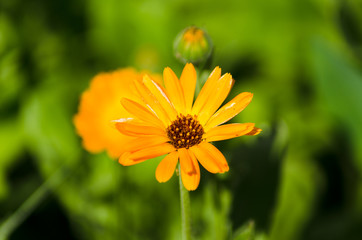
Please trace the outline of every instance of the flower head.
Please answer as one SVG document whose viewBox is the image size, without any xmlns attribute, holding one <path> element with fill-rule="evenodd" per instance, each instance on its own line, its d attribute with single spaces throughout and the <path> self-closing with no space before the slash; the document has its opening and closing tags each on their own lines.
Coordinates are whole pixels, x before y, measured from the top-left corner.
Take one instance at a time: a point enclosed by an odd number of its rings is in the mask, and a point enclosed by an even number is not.
<svg viewBox="0 0 362 240">
<path fill-rule="evenodd" d="M 206 62 L 211 56 L 213 49 L 213 44 L 209 36 L 206 31 L 200 28 L 192 26 L 185 29 L 180 33 L 178 35 L 175 40 L 174 45 L 174 49 L 175 55 L 182 63 L 190 62 L 194 64 L 200 64 Z"/>
<path fill-rule="evenodd" d="M 207 170 L 212 173 L 222 173 L 229 170 L 228 164 L 222 153 L 210 142 L 223 140 L 245 135 L 257 135 L 262 130 L 254 127 L 254 123 L 237 123 L 221 125 L 229 120 L 242 111 L 251 101 L 253 94 L 248 92 L 241 93 L 225 105 L 219 108 L 229 93 L 233 84 L 232 76 L 227 73 L 221 76 L 221 69 L 216 67 L 207 80 L 194 103 L 194 97 L 196 81 L 196 72 L 193 64 L 186 64 L 179 80 L 171 68 L 165 68 L 163 75 L 165 87 L 162 86 L 146 74 L 141 82 L 135 81 L 135 87 L 139 101 L 125 97 L 121 101 L 124 108 L 133 117 L 129 118 L 122 118 L 116 121 L 116 127 L 122 134 L 136 138 L 123 145 L 123 153 L 119 159 L 119 163 L 126 166 L 133 165 L 155 157 L 167 154 L 165 158 L 161 161 L 156 170 L 156 179 L 160 182 L 166 182 L 172 177 L 178 162 L 180 162 L 182 182 L 187 190 L 194 190 L 198 187 L 200 180 L 200 172 L 199 163 Z"/>
<path fill-rule="evenodd" d="M 142 77 L 147 72 L 137 72 L 131 68 L 126 68 L 110 73 L 103 73 L 99 74 L 92 79 L 90 86 L 82 95 L 78 111 L 73 120 L 78 133 L 83 138 L 83 145 L 89 152 L 96 153 L 106 150 L 109 156 L 114 157 L 119 157 L 123 152 L 119 145 L 129 141 L 134 138 L 132 137 L 120 134 L 116 129 L 111 121 L 115 119 L 132 117 L 127 111 L 120 106 L 120 100 L 124 97 L 135 99 L 135 95 L 132 86 L 135 81 L 142 81 Z M 156 82 L 160 81 L 159 75 L 151 75 Z"/>
</svg>

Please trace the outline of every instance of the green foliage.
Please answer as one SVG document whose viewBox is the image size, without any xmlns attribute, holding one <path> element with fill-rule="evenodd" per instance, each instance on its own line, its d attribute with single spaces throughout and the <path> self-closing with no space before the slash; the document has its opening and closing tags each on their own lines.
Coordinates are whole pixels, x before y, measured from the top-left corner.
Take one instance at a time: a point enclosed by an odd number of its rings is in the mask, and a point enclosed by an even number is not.
<svg viewBox="0 0 362 240">
<path fill-rule="evenodd" d="M 306 156 L 303 155 L 303 151 L 299 151 L 296 149 L 288 151 L 282 171 L 281 177 L 282 179 L 278 199 L 278 203 L 272 223 L 270 235 L 270 239 L 276 239 L 280 240 L 287 239 L 297 239 L 306 223 L 309 220 L 314 209 L 314 204 L 318 185 L 318 172 L 316 168 L 315 163 Z"/>
<path fill-rule="evenodd" d="M 23 147 L 22 136 L 18 126 L 17 119 L 10 119 L 0 123 L 0 133 L 1 131 L 0 140 L 0 153 L 1 151 L 0 160 L 0 202 L 4 200 L 7 196 L 9 191 L 6 179 L 6 173 L 9 169 L 18 159 Z"/>
<path fill-rule="evenodd" d="M 226 157 L 230 165 L 230 173 L 215 175 L 202 170 L 200 187 L 190 194 L 192 213 L 192 232 L 195 239 L 297 240 L 302 239 L 361 239 L 362 205 L 362 74 L 361 70 L 362 48 L 362 4 L 361 0 L 333 1 L 260 1 L 160 1 L 119 1 L 113 0 L 95 1 L 16 1 L 0 0 L 0 233 L 8 232 L 11 239 L 181 239 L 180 209 L 177 175 L 165 184 L 158 184 L 154 175 L 160 157 L 132 167 L 123 167 L 104 153 L 91 154 L 82 149 L 81 140 L 75 132 L 72 119 L 77 110 L 80 95 L 89 85 L 90 79 L 98 73 L 129 66 L 161 73 L 164 67 L 169 66 L 180 76 L 182 67 L 173 56 L 172 44 L 178 32 L 191 25 L 202 27 L 208 32 L 215 46 L 212 67 L 221 66 L 223 73 L 230 72 L 236 81 L 228 99 L 243 91 L 254 92 L 253 101 L 233 122 L 253 122 L 264 131 L 257 137 L 243 137 L 216 144 Z M 203 69 L 200 73 L 204 80 L 211 69 Z M 28 215 L 21 210 L 32 202 Z M 16 229 L 6 228 L 9 218 Z"/>
<path fill-rule="evenodd" d="M 243 226 L 236 231 L 235 234 L 235 238 L 234 236 L 233 240 L 254 240 L 255 238 L 255 229 L 254 222 L 250 222 L 246 224 L 248 225 Z"/>
</svg>

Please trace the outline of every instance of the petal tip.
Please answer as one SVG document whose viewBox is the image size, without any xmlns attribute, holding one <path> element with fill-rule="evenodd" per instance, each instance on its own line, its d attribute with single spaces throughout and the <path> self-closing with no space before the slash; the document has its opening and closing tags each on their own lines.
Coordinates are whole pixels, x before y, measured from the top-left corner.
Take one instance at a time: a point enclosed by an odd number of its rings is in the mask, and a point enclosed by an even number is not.
<svg viewBox="0 0 362 240">
<path fill-rule="evenodd" d="M 127 166 L 126 161 L 130 155 L 132 153 L 128 152 L 123 153 L 120 157 L 119 156 L 118 163 L 124 166 Z"/>
<path fill-rule="evenodd" d="M 194 68 L 194 66 L 191 62 L 189 63 L 188 63 L 184 66 L 187 67 L 185 66 L 190 67 Z"/>
<path fill-rule="evenodd" d="M 123 97 L 124 98 L 121 98 L 120 102 L 122 105 L 126 104 L 129 100 L 128 99 Z"/>
<path fill-rule="evenodd" d="M 195 191 L 197 189 L 198 185 L 196 186 L 186 186 L 184 185 L 185 188 L 189 191 Z"/>
<path fill-rule="evenodd" d="M 142 81 L 151 80 L 151 78 L 148 74 L 144 74 L 142 80 Z"/>
<path fill-rule="evenodd" d="M 156 180 L 160 183 L 165 183 L 166 181 L 166 180 L 158 177 L 156 173 Z"/>
</svg>

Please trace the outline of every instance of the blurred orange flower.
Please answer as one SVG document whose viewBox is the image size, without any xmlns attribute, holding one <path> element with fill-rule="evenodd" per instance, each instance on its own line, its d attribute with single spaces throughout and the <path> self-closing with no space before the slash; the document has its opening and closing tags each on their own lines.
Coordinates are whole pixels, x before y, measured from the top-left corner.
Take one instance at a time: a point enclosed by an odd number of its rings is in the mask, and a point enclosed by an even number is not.
<svg viewBox="0 0 362 240">
<path fill-rule="evenodd" d="M 207 170 L 212 173 L 222 173 L 229 170 L 228 164 L 222 153 L 209 142 L 224 140 L 244 135 L 256 135 L 260 133 L 261 129 L 255 127 L 253 123 L 237 123 L 221 125 L 240 113 L 252 100 L 253 94 L 248 92 L 243 92 L 219 109 L 220 106 L 229 94 L 233 84 L 232 76 L 227 73 L 221 76 L 221 69 L 217 66 L 207 80 L 194 103 L 194 95 L 197 78 L 195 69 L 192 64 L 186 64 L 179 80 L 170 68 L 164 68 L 163 76 L 165 88 L 149 76 L 145 75 L 142 81 L 133 81 L 139 101 L 126 96 L 121 99 L 122 106 L 128 113 L 116 121 L 116 127 L 122 134 L 136 138 L 118 145 L 125 151 L 119 158 L 119 163 L 126 166 L 133 165 L 158 156 L 168 154 L 160 163 L 156 170 L 156 179 L 160 182 L 167 182 L 172 176 L 178 162 L 180 162 L 182 182 L 187 190 L 194 190 L 198 187 L 200 179 L 200 172 L 199 163 Z"/>
<path fill-rule="evenodd" d="M 98 153 L 106 150 L 109 156 L 115 158 L 120 156 L 125 150 L 121 147 L 126 143 L 135 138 L 118 133 L 112 122 L 115 119 L 132 117 L 120 104 L 121 99 L 125 97 L 131 99 L 136 100 L 133 85 L 137 81 L 141 82 L 142 78 L 147 72 L 136 72 L 132 67 L 109 73 L 103 73 L 99 74 L 92 79 L 89 89 L 82 94 L 78 111 L 73 120 L 78 134 L 82 137 L 84 148 L 93 153 Z M 151 75 L 158 83 L 162 78 L 157 75 Z"/>
</svg>

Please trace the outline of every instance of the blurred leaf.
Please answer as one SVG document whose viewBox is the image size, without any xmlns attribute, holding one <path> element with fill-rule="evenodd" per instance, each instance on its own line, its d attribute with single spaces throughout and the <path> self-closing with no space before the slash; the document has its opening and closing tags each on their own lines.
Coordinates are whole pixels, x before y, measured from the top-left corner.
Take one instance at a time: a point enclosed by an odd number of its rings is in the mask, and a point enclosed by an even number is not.
<svg viewBox="0 0 362 240">
<path fill-rule="evenodd" d="M 24 84 L 23 78 L 20 69 L 20 50 L 17 44 L 15 32 L 10 20 L 5 15 L 0 13 L 0 111 L 7 104 L 17 99 L 22 88 Z"/>
<path fill-rule="evenodd" d="M 314 162 L 304 155 L 303 151 L 290 147 L 287 155 L 284 161 L 281 179 L 281 185 L 279 191 L 278 202 L 272 222 L 270 233 L 270 239 L 275 240 L 282 240 L 297 239 L 311 215 L 315 202 L 318 184 L 319 180 L 317 168 Z"/>
<path fill-rule="evenodd" d="M 0 15 L 0 56 L 2 56 L 10 49 L 11 49 L 17 45 L 17 38 L 15 32 L 15 30 L 12 24 L 10 19 L 5 13 L 1 12 Z"/>
<path fill-rule="evenodd" d="M 0 122 L 0 182 L 0 201 L 6 197 L 8 193 L 8 184 L 6 180 L 8 170 L 19 158 L 19 157 L 23 152 L 23 144 L 22 133 L 18 125 L 17 119 L 12 118 L 14 119 L 4 120 Z"/>
<path fill-rule="evenodd" d="M 257 234 L 255 238 L 255 240 L 268 240 L 269 238 L 266 234 L 262 233 L 261 234 Z"/>
<path fill-rule="evenodd" d="M 362 72 L 357 68 L 357 64 L 353 62 L 354 58 L 350 59 L 333 49 L 322 39 L 315 38 L 312 42 L 310 56 L 311 65 L 316 88 L 320 96 L 321 104 L 327 112 L 329 112 L 343 123 L 351 139 L 352 148 L 355 153 L 353 159 L 361 175 L 362 172 L 362 112 L 361 104 L 362 102 Z M 357 197 L 355 201 L 360 212 L 362 212 L 362 180 L 360 177 Z"/>
<path fill-rule="evenodd" d="M 362 99 L 362 73 L 349 61 L 343 56 L 330 48 L 327 43 L 320 39 L 314 39 L 310 55 L 315 82 L 317 91 L 320 95 L 323 106 L 330 112 L 342 120 L 347 126 L 350 133 L 354 140 L 354 144 L 357 155 L 356 163 L 359 167 L 359 168 L 362 173 L 362 150 L 360 147 L 362 143 L 362 111 L 361 107 Z"/>
<path fill-rule="evenodd" d="M 236 231 L 234 235 L 233 240 L 253 240 L 255 239 L 255 235 L 254 222 L 250 222 L 241 227 L 237 230 Z"/>
<path fill-rule="evenodd" d="M 230 211 L 231 201 L 231 196 L 229 191 L 225 189 L 217 189 L 214 182 L 210 182 L 203 187 L 199 187 L 202 192 L 200 193 L 202 197 L 197 197 L 196 192 L 191 192 L 191 201 L 192 217 L 193 221 L 192 230 L 196 239 L 213 239 L 215 240 L 226 239 L 230 233 L 231 229 L 231 224 L 228 217 Z"/>
<path fill-rule="evenodd" d="M 45 87 L 37 90 L 26 99 L 24 99 L 24 105 L 22 111 L 22 121 L 25 133 L 27 145 L 30 149 L 37 157 L 44 173 L 49 174 L 63 164 L 70 166 L 79 160 L 80 152 L 81 148 L 74 131 L 71 120 L 72 118 L 69 111 L 63 103 L 67 97 L 65 89 L 60 87 L 56 88 L 52 87 L 46 88 Z"/>
</svg>

